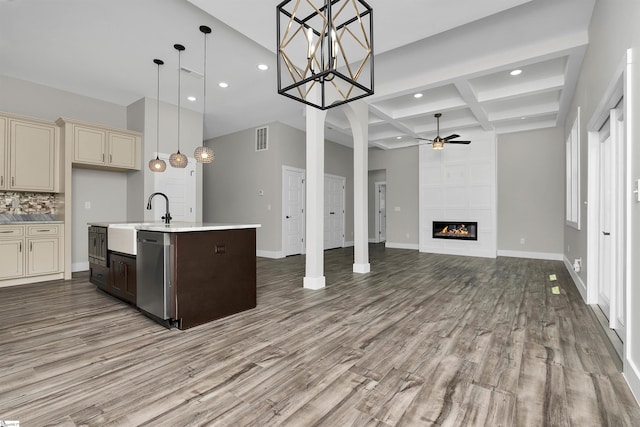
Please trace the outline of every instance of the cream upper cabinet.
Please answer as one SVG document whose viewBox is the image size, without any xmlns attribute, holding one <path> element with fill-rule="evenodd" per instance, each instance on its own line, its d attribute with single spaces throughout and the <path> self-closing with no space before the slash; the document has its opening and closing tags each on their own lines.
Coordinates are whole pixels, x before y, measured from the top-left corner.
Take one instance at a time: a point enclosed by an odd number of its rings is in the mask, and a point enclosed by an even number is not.
<svg viewBox="0 0 640 427">
<path fill-rule="evenodd" d="M 60 170 L 59 165 L 60 159 L 58 139 L 59 132 L 58 127 L 54 124 L 42 121 L 3 117 L 4 127 L 8 126 L 8 132 L 4 131 L 6 147 L 4 151 L 3 173 L 4 189 L 17 191 L 58 192 L 58 182 Z M 6 141 L 8 135 L 8 145 Z"/>
<path fill-rule="evenodd" d="M 105 165 L 105 154 L 107 141 L 106 138 L 106 131 L 79 125 L 73 125 L 74 154 L 73 161 L 88 164 Z"/>
<path fill-rule="evenodd" d="M 136 161 L 139 156 L 136 151 L 136 147 L 140 145 L 136 140 L 140 138 L 134 135 L 112 132 L 108 132 L 109 152 L 109 156 L 107 160 L 109 166 L 116 167 L 120 167 L 130 169 L 140 169 L 136 165 Z"/>
<path fill-rule="evenodd" d="M 6 159 L 7 143 L 6 145 L 7 137 L 7 119 L 3 117 L 0 117 L 0 190 L 6 190 L 8 181 L 7 174 Z"/>
<path fill-rule="evenodd" d="M 63 129 L 65 144 L 73 148 L 73 165 L 77 167 L 90 168 L 109 170 L 139 170 L 141 154 L 141 134 L 137 132 L 115 129 L 99 125 L 61 118 L 57 122 Z"/>
</svg>

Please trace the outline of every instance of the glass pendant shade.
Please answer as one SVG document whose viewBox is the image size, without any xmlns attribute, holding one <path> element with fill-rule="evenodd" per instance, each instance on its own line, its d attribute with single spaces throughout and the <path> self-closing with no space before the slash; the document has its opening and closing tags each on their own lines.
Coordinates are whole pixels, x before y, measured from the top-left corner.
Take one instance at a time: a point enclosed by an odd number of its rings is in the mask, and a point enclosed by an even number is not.
<svg viewBox="0 0 640 427">
<path fill-rule="evenodd" d="M 211 33 L 211 28 L 205 25 L 198 27 L 204 36 L 204 49 L 203 94 L 203 138 L 207 137 L 205 134 L 206 128 L 205 124 L 206 122 L 206 80 L 207 58 L 207 34 Z M 214 153 L 212 149 L 204 145 L 204 140 L 202 146 L 196 147 L 194 153 L 194 157 L 198 163 L 212 163 L 215 157 Z"/>
<path fill-rule="evenodd" d="M 163 160 L 159 159 L 159 157 L 156 157 L 156 158 L 149 161 L 149 167 L 151 171 L 156 172 L 164 172 L 166 169 L 166 162 Z"/>
<path fill-rule="evenodd" d="M 163 60 L 157 59 L 152 60 L 157 66 L 157 121 L 156 146 L 156 158 L 151 160 L 149 163 L 149 167 L 152 172 L 164 172 L 166 169 L 166 161 L 159 159 L 158 153 L 159 151 L 159 116 L 160 100 L 159 102 L 160 94 L 160 65 L 164 64 Z"/>
<path fill-rule="evenodd" d="M 211 148 L 203 145 L 195 149 L 194 156 L 197 162 L 202 163 L 212 163 L 215 158 L 215 154 Z"/>
<path fill-rule="evenodd" d="M 178 150 L 176 153 L 172 153 L 169 158 L 169 162 L 172 167 L 177 168 L 184 168 L 188 165 L 188 160 L 187 156 L 183 154 Z"/>
<path fill-rule="evenodd" d="M 184 45 L 179 44 L 175 44 L 174 47 L 178 52 L 178 88 L 177 111 L 177 136 L 178 148 L 176 153 L 172 153 L 169 158 L 169 162 L 172 167 L 177 168 L 185 168 L 188 163 L 188 159 L 186 155 L 180 153 L 180 116 L 181 86 L 181 54 L 185 49 Z"/>
</svg>

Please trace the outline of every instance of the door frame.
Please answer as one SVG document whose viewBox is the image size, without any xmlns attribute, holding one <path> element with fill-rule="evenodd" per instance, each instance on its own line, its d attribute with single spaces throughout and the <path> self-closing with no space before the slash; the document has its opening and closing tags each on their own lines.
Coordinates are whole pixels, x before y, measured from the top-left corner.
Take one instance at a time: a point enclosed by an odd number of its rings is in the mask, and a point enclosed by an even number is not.
<svg viewBox="0 0 640 427">
<path fill-rule="evenodd" d="M 306 204 L 306 170 L 285 165 L 284 165 L 282 166 L 281 183 L 281 231 L 282 257 L 286 257 L 286 243 L 287 237 L 285 233 L 286 227 L 285 221 L 286 203 L 285 173 L 290 172 L 298 173 L 302 174 L 303 180 L 301 200 L 302 208 L 302 245 L 301 254 L 306 254 Z"/>
<path fill-rule="evenodd" d="M 383 185 L 387 185 L 386 181 L 379 182 L 374 182 L 374 191 L 375 207 L 374 224 L 375 222 L 374 231 L 375 235 L 374 236 L 374 243 L 381 243 L 380 234 L 381 229 L 380 218 L 380 201 L 379 197 L 380 191 L 380 187 Z M 385 206 L 386 204 L 386 191 L 385 193 Z M 385 233 L 385 242 L 386 240 L 386 231 Z"/>
<path fill-rule="evenodd" d="M 618 296 L 622 293 L 627 294 L 630 274 L 630 254 L 627 236 L 627 217 L 629 206 L 629 176 L 631 155 L 624 129 L 628 126 L 628 98 L 626 81 L 628 60 L 627 53 L 589 122 L 587 126 L 588 138 L 588 193 L 587 216 L 588 220 L 587 241 L 587 304 L 598 304 L 598 282 L 600 275 L 599 248 L 600 236 L 600 159 L 601 130 L 608 120 L 611 128 L 613 164 L 614 168 L 612 199 L 613 210 L 612 217 L 612 249 L 614 253 L 612 267 L 613 280 L 610 295 L 609 327 L 626 334 L 625 328 L 629 314 L 629 299 L 626 298 L 626 311 L 618 306 L 620 302 Z M 624 127 L 618 125 L 620 118 L 626 118 Z M 625 319 L 620 319 L 621 312 L 625 312 Z M 627 342 L 626 336 L 620 336 L 623 342 Z"/>
</svg>

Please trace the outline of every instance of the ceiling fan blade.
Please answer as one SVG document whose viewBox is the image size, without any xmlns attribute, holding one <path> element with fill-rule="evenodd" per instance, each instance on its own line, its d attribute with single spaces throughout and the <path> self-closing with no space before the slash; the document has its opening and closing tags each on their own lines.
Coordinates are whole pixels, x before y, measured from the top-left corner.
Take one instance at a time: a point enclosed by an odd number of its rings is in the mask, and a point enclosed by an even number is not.
<svg viewBox="0 0 640 427">
<path fill-rule="evenodd" d="M 426 138 L 417 137 L 414 139 L 426 141 L 431 141 L 431 142 L 434 140 Z"/>
<path fill-rule="evenodd" d="M 461 135 L 455 134 L 451 134 L 453 135 L 450 135 L 446 137 L 442 138 L 443 140 L 447 141 L 451 139 L 457 138 Z"/>
<path fill-rule="evenodd" d="M 472 142 L 470 141 L 459 141 L 455 140 L 457 141 L 445 141 L 446 143 L 453 144 L 469 144 Z"/>
</svg>

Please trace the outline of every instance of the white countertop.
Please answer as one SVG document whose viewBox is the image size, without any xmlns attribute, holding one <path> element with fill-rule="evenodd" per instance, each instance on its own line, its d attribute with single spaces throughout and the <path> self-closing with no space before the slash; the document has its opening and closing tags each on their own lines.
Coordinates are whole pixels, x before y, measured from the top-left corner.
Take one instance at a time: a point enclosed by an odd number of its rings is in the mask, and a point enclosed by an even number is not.
<svg viewBox="0 0 640 427">
<path fill-rule="evenodd" d="M 156 222 L 133 223 L 125 222 L 94 222 L 88 223 L 88 225 L 115 228 L 132 228 L 138 230 L 165 232 L 183 232 L 206 231 L 214 231 L 238 229 L 260 228 L 261 224 L 222 223 L 183 222 L 176 221 L 167 225 L 161 221 Z"/>
</svg>

